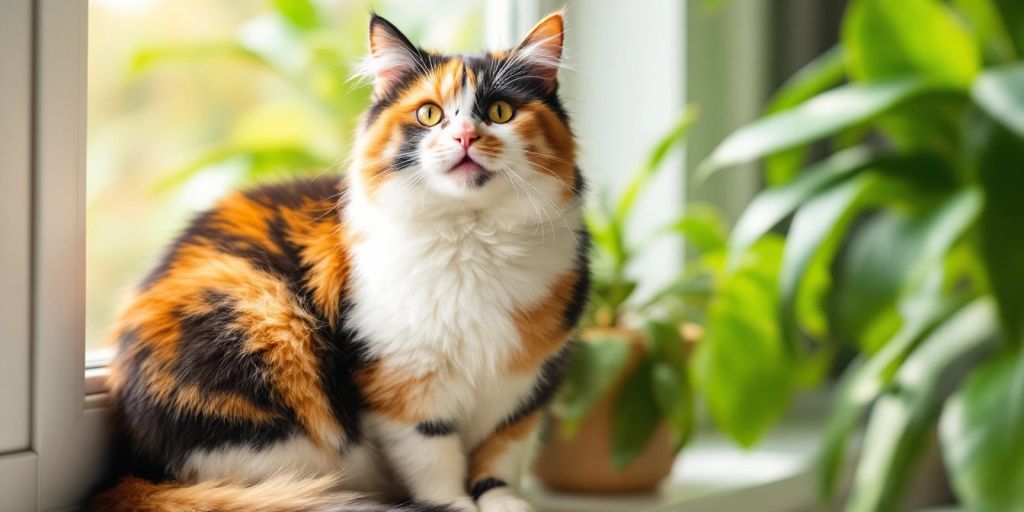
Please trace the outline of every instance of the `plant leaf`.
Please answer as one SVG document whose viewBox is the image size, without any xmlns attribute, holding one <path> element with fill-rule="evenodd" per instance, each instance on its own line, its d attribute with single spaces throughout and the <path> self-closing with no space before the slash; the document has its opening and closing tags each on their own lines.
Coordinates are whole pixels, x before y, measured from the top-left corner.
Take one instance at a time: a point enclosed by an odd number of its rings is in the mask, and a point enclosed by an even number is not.
<svg viewBox="0 0 1024 512">
<path fill-rule="evenodd" d="M 693 365 L 699 388 L 717 425 L 741 446 L 752 446 L 773 423 L 779 419 L 788 407 L 797 383 L 797 359 L 790 357 L 783 344 L 778 322 L 778 268 L 783 248 L 781 237 L 769 234 L 751 247 L 733 272 L 724 276 L 708 307 L 708 323 L 705 337 L 697 347 Z"/>
<path fill-rule="evenodd" d="M 1024 174 L 1020 165 L 1024 160 L 1024 140 L 997 123 L 989 123 L 981 129 L 982 142 L 977 159 L 977 166 L 985 197 L 985 204 L 981 216 L 980 225 L 982 254 L 991 287 L 997 300 L 1003 326 L 1011 343 L 1019 343 L 1024 337 L 1024 251 L 1024 236 L 1020 235 L 1024 225 L 1024 201 L 1021 196 L 1024 186 Z"/>
<path fill-rule="evenodd" d="M 920 451 L 923 442 L 937 415 L 941 404 L 940 381 L 944 385 L 955 379 L 955 362 L 977 357 L 991 348 L 989 343 L 996 333 L 996 316 L 991 300 L 980 299 L 965 307 L 936 328 L 906 360 L 896 375 L 892 387 L 875 404 L 864 438 L 861 459 L 856 471 L 851 497 L 847 509 L 852 512 L 873 512 L 881 510 L 896 510 L 912 466 Z"/>
<path fill-rule="evenodd" d="M 845 230 L 846 223 L 850 220 L 865 196 L 878 181 L 877 176 L 860 174 L 834 184 L 809 200 L 796 212 L 789 230 L 779 278 L 780 309 L 779 314 L 781 333 L 785 344 L 794 356 L 797 352 L 795 345 L 797 334 L 796 304 L 801 282 L 811 262 L 820 251 L 830 254 Z"/>
<path fill-rule="evenodd" d="M 952 3 L 966 18 L 976 39 L 985 50 L 986 54 L 995 62 L 1010 62 L 1017 59 L 1017 53 L 998 6 L 993 0 L 953 0 Z"/>
<path fill-rule="evenodd" d="M 1020 55 L 1024 54 L 1024 3 L 1017 0 L 994 0 L 999 9 L 1002 14 L 1002 18 L 1006 24 L 1008 32 L 1014 39 L 1017 49 L 1017 54 Z"/>
<path fill-rule="evenodd" d="M 823 498 L 832 499 L 842 466 L 847 439 L 865 410 L 889 385 L 900 366 L 906 358 L 934 328 L 962 307 L 963 303 L 948 303 L 938 293 L 924 293 L 911 307 L 905 308 L 903 325 L 898 333 L 873 357 L 862 356 L 847 368 L 834 395 L 820 455 L 820 487 Z"/>
<path fill-rule="evenodd" d="M 790 109 L 819 94 L 839 84 L 844 78 L 846 73 L 844 56 L 840 45 L 836 45 L 820 55 L 804 66 L 784 83 L 769 102 L 765 110 L 766 113 L 774 113 Z"/>
<path fill-rule="evenodd" d="M 999 512 L 1013 510 L 1024 510 L 1024 478 L 1024 351 L 996 356 L 974 371 L 965 383 L 945 405 L 940 421 L 940 440 L 946 467 L 957 495 L 966 509 L 982 512 Z"/>
<path fill-rule="evenodd" d="M 696 204 L 688 207 L 686 213 L 672 225 L 672 229 L 685 237 L 687 242 L 691 243 L 702 252 L 709 252 L 725 247 L 727 238 L 725 223 L 717 209 L 707 204 Z"/>
<path fill-rule="evenodd" d="M 920 212 L 908 212 L 892 209 L 881 213 L 868 221 L 854 236 L 845 255 L 835 296 L 835 319 L 839 331 L 844 333 L 865 352 L 870 354 L 877 351 L 899 326 L 899 317 L 896 306 L 905 292 L 919 283 L 929 268 L 940 267 L 946 253 L 977 217 L 982 205 L 982 196 L 978 188 L 964 188 L 937 206 Z"/>
<path fill-rule="evenodd" d="M 614 467 L 621 471 L 629 465 L 644 449 L 650 441 L 662 418 L 651 388 L 653 367 L 650 359 L 643 359 L 625 381 L 620 392 L 614 401 L 611 424 L 612 460 Z"/>
<path fill-rule="evenodd" d="M 854 0 L 850 5 L 844 18 L 842 30 L 842 42 L 851 76 L 858 81 L 874 81 L 909 76 L 917 76 L 960 87 L 966 88 L 981 69 L 980 50 L 971 35 L 945 4 L 938 0 Z"/>
<path fill-rule="evenodd" d="M 1016 133 L 1018 137 L 1024 138 L 1024 64 L 1018 64 L 1013 66 L 991 69 L 980 75 L 972 87 L 972 96 L 977 104 L 981 106 L 989 115 Z"/>
<path fill-rule="evenodd" d="M 675 435 L 677 449 L 682 447 L 691 435 L 693 423 L 693 396 L 691 387 L 684 367 L 680 368 L 663 361 L 656 361 L 653 366 L 651 387 L 656 402 L 662 414 L 669 424 Z"/>
<path fill-rule="evenodd" d="M 862 169 L 871 162 L 872 152 L 860 146 L 836 154 L 809 168 L 796 179 L 786 185 L 766 190 L 755 197 L 740 217 L 730 236 L 729 245 L 729 268 L 734 267 L 750 246 L 795 210 L 801 204 L 818 191 L 858 170 Z"/>
<path fill-rule="evenodd" d="M 847 84 L 825 92 L 789 110 L 769 115 L 744 126 L 728 136 L 699 167 L 697 172 L 700 179 L 705 179 L 719 169 L 752 161 L 761 157 L 827 137 L 848 128 L 868 121 L 923 93 L 941 89 L 936 85 L 922 78 L 902 78 L 863 84 Z"/>
<path fill-rule="evenodd" d="M 580 343 L 575 350 L 565 382 L 559 392 L 553 410 L 561 422 L 563 434 L 570 437 L 577 432 L 582 422 L 593 409 L 596 404 L 603 398 L 622 371 L 629 358 L 629 346 L 626 340 L 613 336 L 602 336 Z"/>
</svg>

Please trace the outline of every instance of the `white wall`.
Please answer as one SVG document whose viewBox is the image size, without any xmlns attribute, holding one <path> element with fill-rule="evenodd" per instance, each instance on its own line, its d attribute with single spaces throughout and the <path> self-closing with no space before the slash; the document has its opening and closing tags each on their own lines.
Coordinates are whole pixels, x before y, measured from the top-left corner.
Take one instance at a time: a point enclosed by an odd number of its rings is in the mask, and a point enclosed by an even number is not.
<svg viewBox="0 0 1024 512">
<path fill-rule="evenodd" d="M 632 171 L 644 162 L 651 146 L 675 124 L 684 108 L 684 36 L 685 18 L 683 1 L 637 0 L 626 2 L 600 2 L 577 0 L 568 2 L 566 55 L 568 70 L 562 73 L 562 90 L 581 148 L 579 162 L 591 185 L 590 200 L 598 199 L 600 190 L 610 187 L 620 189 Z M 640 238 L 682 213 L 684 196 L 683 160 L 678 153 L 670 159 L 639 202 L 630 229 L 632 239 Z M 664 240 L 636 262 L 632 270 L 645 278 L 640 294 L 676 276 L 682 261 L 681 244 L 676 240 Z"/>
</svg>

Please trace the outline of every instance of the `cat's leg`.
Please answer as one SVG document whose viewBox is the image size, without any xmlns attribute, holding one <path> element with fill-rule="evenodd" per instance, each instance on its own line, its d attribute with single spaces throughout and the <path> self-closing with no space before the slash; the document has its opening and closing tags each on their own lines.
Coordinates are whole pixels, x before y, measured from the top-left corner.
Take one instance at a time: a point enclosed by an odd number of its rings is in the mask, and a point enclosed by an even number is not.
<svg viewBox="0 0 1024 512">
<path fill-rule="evenodd" d="M 378 417 L 374 421 L 378 441 L 394 470 L 408 489 L 414 501 L 432 504 L 447 505 L 461 511 L 474 512 L 478 509 L 466 491 L 467 466 L 465 450 L 453 422 L 445 420 L 432 420 L 414 423 Z"/>
<path fill-rule="evenodd" d="M 517 495 L 512 487 L 518 480 L 518 476 L 526 457 L 529 441 L 540 423 L 541 412 L 537 410 L 511 422 L 504 423 L 474 449 L 470 456 L 469 485 L 470 493 L 481 512 L 529 512 L 533 510 L 529 503 Z"/>
</svg>

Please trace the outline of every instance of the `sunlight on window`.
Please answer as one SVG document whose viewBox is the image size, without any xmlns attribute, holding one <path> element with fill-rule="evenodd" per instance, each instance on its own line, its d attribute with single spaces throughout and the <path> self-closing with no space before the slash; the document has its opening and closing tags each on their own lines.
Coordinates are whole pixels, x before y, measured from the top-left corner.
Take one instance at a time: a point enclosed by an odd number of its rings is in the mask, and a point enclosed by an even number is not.
<svg viewBox="0 0 1024 512">
<path fill-rule="evenodd" d="M 193 214 L 233 187 L 295 176 L 340 172 L 359 116 L 369 98 L 367 85 L 350 80 L 352 70 L 365 51 L 369 3 L 363 1 L 238 0 L 215 2 L 199 0 L 93 0 L 89 6 L 87 197 L 87 288 L 86 341 L 88 351 L 106 346 L 104 335 L 119 301 L 156 261 L 162 249 Z M 450 1 L 441 17 L 416 0 L 377 0 L 373 8 L 400 26 L 414 39 L 450 51 L 479 50 L 483 40 L 480 2 Z"/>
</svg>

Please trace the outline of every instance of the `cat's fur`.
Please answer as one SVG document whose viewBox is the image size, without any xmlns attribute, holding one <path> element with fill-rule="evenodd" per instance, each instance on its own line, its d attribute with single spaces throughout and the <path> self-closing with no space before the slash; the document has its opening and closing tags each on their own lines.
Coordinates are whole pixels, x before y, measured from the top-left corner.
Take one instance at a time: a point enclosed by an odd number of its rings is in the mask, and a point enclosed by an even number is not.
<svg viewBox="0 0 1024 512">
<path fill-rule="evenodd" d="M 563 19 L 559 12 L 544 19 L 515 49 L 477 56 L 442 56 L 416 48 L 390 23 L 374 15 L 370 25 L 371 53 L 366 67 L 374 82 L 374 102 L 366 114 L 346 178 L 296 182 L 231 194 L 197 218 L 142 284 L 114 328 L 119 347 L 112 378 L 128 475 L 90 502 L 96 510 L 398 510 L 525 511 L 531 508 L 512 490 L 529 442 L 563 371 L 569 338 L 583 308 L 588 288 L 587 239 L 579 209 L 583 180 L 574 164 L 575 144 L 557 94 L 557 73 L 562 50 Z M 430 128 L 417 121 L 417 107 L 429 102 L 443 109 L 443 120 Z M 516 110 L 505 124 L 488 120 L 490 103 L 505 100 Z M 405 505 L 375 505 L 369 500 L 410 499 Z M 467 154 L 482 167 L 459 165 Z"/>
</svg>

